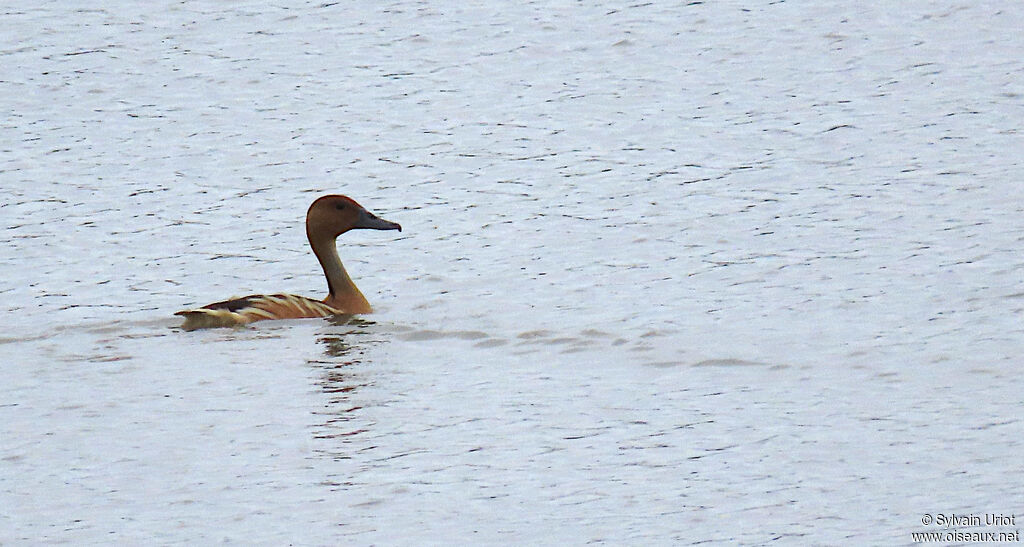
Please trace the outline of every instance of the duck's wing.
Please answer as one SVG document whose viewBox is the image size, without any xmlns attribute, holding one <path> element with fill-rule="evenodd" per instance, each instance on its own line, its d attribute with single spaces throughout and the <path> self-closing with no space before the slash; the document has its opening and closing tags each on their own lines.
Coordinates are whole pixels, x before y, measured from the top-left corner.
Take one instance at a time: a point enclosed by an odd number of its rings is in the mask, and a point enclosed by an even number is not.
<svg viewBox="0 0 1024 547">
<path fill-rule="evenodd" d="M 288 294 L 275 294 L 273 295 L 252 295 L 228 300 L 207 305 L 200 308 L 180 311 L 175 314 L 185 317 L 185 322 L 182 326 L 186 331 L 203 328 L 237 326 L 260 320 L 275 319 L 310 318 L 325 317 L 340 314 L 341 311 L 319 301 L 300 296 Z"/>
</svg>

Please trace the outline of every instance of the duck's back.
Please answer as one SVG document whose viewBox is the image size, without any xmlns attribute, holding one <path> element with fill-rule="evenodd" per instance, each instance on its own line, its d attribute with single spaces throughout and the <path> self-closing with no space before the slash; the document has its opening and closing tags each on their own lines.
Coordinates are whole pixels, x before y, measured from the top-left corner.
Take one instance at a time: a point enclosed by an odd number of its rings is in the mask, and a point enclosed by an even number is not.
<svg viewBox="0 0 1024 547">
<path fill-rule="evenodd" d="M 181 327 L 186 330 L 215 327 L 237 326 L 260 320 L 326 317 L 342 313 L 341 311 L 328 305 L 323 302 L 300 296 L 288 294 L 275 294 L 271 295 L 252 295 L 210 304 L 201 308 L 180 311 L 175 314 L 185 317 L 185 322 Z"/>
</svg>

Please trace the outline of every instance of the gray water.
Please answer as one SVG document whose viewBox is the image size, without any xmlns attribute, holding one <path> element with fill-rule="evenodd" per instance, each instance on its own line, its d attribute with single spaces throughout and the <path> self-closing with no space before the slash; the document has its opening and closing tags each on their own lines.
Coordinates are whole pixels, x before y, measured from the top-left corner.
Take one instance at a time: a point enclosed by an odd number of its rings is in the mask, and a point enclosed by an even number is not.
<svg viewBox="0 0 1024 547">
<path fill-rule="evenodd" d="M 1014 2 L 942 2 L 472 3 L 459 7 L 402 1 L 391 3 L 226 4 L 211 2 L 80 5 L 56 1 L 4 6 L 0 38 L 0 362 L 0 543 L 297 544 L 910 544 L 916 531 L 1013 532 L 1015 526 L 949 527 L 922 524 L 925 514 L 1024 514 L 1020 468 L 1024 291 L 1024 186 L 1020 178 L 1024 108 L 1024 5 Z M 327 288 L 301 226 L 308 203 L 324 193 L 345 193 L 405 231 L 346 233 L 339 254 L 378 313 L 360 318 L 263 322 L 243 328 L 182 332 L 173 312 L 237 295 L 285 291 L 321 298 Z"/>
</svg>

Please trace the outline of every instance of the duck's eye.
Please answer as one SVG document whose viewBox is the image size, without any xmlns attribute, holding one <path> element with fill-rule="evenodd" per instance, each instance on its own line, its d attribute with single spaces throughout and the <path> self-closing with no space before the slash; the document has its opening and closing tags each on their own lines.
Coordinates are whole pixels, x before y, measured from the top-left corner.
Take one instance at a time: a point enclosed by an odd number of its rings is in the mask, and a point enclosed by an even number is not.
<svg viewBox="0 0 1024 547">
<path fill-rule="evenodd" d="M 336 209 L 340 211 L 345 209 L 345 204 L 341 203 L 337 203 L 339 204 L 336 204 Z"/>
</svg>

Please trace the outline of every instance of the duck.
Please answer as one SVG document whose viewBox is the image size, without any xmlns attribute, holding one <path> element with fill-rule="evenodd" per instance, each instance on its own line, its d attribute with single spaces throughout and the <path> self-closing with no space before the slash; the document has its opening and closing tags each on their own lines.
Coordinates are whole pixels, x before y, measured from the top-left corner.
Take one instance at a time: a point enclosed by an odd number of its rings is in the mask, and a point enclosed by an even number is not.
<svg viewBox="0 0 1024 547">
<path fill-rule="evenodd" d="M 329 295 L 322 300 L 289 294 L 259 294 L 233 298 L 198 308 L 179 311 L 175 315 L 184 317 L 183 330 L 207 328 L 240 326 L 256 321 L 281 319 L 320 318 L 338 315 L 371 314 L 373 309 L 347 272 L 337 253 L 336 238 L 352 229 L 394 230 L 401 231 L 401 226 L 397 223 L 379 218 L 349 197 L 342 195 L 325 195 L 315 200 L 308 209 L 306 217 L 306 232 L 310 245 L 322 268 L 327 281 Z"/>
</svg>

